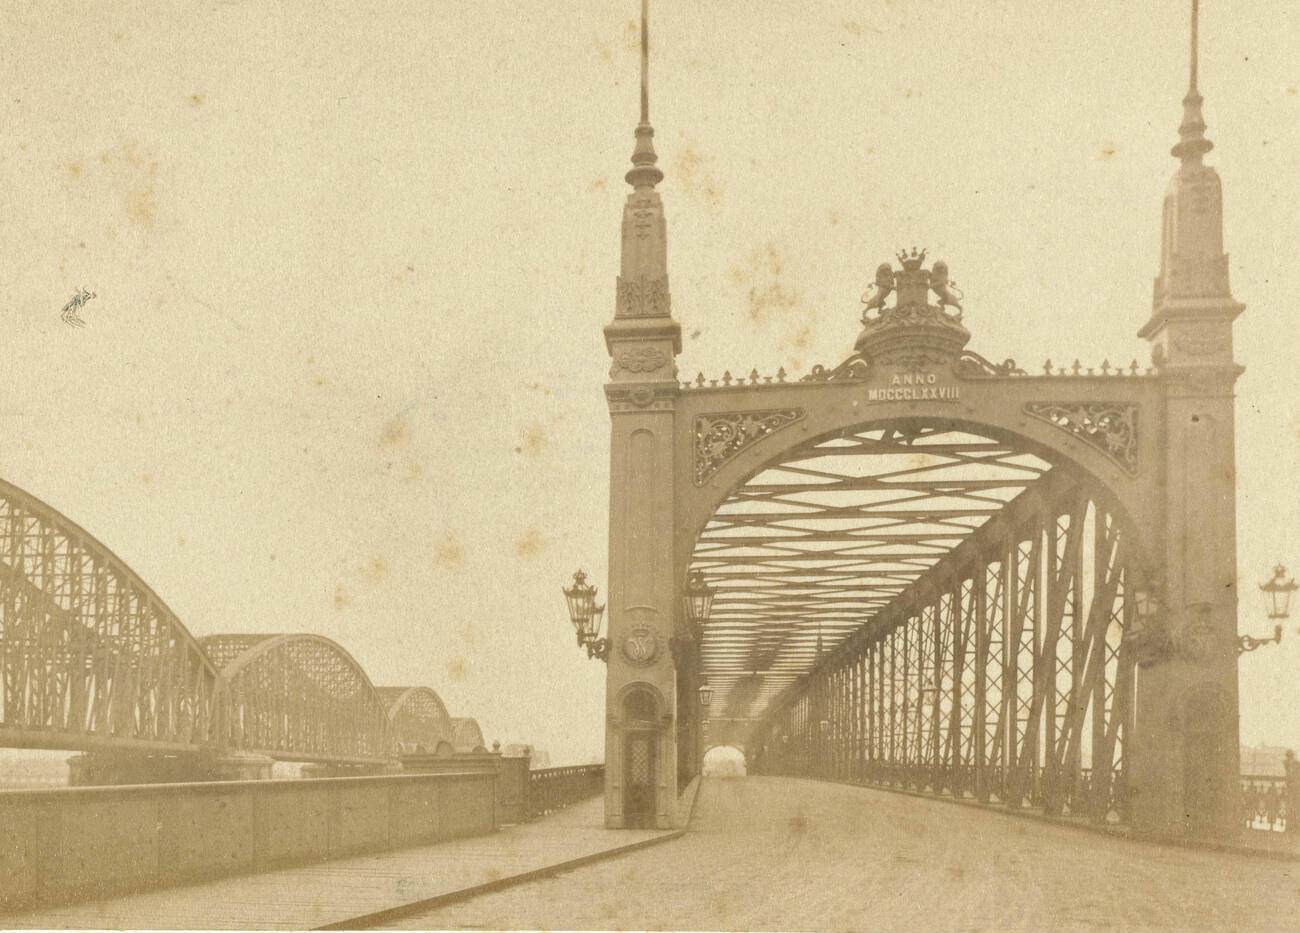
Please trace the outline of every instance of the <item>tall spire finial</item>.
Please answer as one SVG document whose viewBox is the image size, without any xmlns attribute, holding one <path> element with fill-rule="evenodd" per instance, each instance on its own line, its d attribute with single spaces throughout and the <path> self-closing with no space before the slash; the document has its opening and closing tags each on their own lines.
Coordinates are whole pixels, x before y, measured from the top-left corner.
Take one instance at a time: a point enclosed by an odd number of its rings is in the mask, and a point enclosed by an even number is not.
<svg viewBox="0 0 1300 933">
<path fill-rule="evenodd" d="M 641 83 L 640 124 L 649 124 L 648 66 L 649 52 L 648 29 L 648 0 L 642 0 L 641 25 L 641 66 L 640 73 Z"/>
<path fill-rule="evenodd" d="M 1202 99 L 1198 90 L 1198 57 L 1199 0 L 1191 0 L 1190 63 L 1189 88 L 1183 101 L 1184 115 L 1179 129 L 1180 141 L 1171 149 L 1171 153 L 1185 164 L 1199 164 L 1202 156 L 1213 148 L 1213 143 L 1204 137 L 1205 126 L 1201 109 Z"/>
<path fill-rule="evenodd" d="M 648 0 L 642 0 L 641 21 L 641 78 L 640 121 L 635 131 L 636 141 L 632 158 L 633 167 L 625 176 L 627 182 L 637 188 L 653 188 L 663 177 L 662 171 L 656 167 L 657 157 L 653 145 L 654 132 L 649 120 L 648 65 L 649 52 L 648 29 Z"/>
</svg>

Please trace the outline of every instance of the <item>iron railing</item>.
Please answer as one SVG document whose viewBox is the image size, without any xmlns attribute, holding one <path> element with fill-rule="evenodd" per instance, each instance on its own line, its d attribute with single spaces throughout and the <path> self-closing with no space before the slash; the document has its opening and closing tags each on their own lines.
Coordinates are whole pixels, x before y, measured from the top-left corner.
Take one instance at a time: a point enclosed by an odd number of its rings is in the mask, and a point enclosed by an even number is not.
<svg viewBox="0 0 1300 933">
<path fill-rule="evenodd" d="M 1242 775 L 1241 781 L 1242 799 L 1242 820 L 1244 829 L 1263 831 L 1295 831 L 1297 827 L 1289 820 L 1293 801 L 1288 799 L 1288 783 L 1286 777 L 1265 775 Z"/>
<path fill-rule="evenodd" d="M 597 764 L 533 770 L 529 773 L 528 820 L 553 813 L 579 802 L 601 794 L 604 789 L 604 764 Z"/>
</svg>

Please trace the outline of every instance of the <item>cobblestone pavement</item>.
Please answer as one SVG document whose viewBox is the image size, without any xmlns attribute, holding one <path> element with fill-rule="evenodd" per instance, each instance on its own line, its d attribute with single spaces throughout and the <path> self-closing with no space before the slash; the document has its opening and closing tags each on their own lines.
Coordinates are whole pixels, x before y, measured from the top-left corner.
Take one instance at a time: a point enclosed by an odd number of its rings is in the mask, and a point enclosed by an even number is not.
<svg viewBox="0 0 1300 933">
<path fill-rule="evenodd" d="M 957 805 L 857 787 L 775 778 L 708 779 L 702 790 L 691 831 L 683 839 L 412 917 L 399 925 L 411 929 L 948 930 L 1300 930 L 1300 863 L 1133 842 Z"/>
</svg>

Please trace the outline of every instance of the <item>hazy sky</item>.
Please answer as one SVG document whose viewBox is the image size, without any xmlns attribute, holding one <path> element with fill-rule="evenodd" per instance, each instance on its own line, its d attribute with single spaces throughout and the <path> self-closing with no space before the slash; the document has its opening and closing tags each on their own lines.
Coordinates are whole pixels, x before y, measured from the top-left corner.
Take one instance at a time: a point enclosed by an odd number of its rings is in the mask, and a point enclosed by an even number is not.
<svg viewBox="0 0 1300 933">
<path fill-rule="evenodd" d="M 49 502 L 106 543 L 147 581 L 195 633 L 311 630 L 342 642 L 380 685 L 430 684 L 457 715 L 478 716 L 488 739 L 533 741 L 557 762 L 600 755 L 604 669 L 576 649 L 558 588 L 579 564 L 604 583 L 608 464 L 603 325 L 610 319 L 636 99 L 636 2 L 241 3 L 5 4 L 0 13 L 0 187 L 0 270 L 9 362 L 3 369 L 1 476 Z M 1023 363 L 1148 359 L 1135 330 L 1146 321 L 1158 262 L 1159 218 L 1186 79 L 1186 0 L 1135 2 L 682 2 L 654 4 L 652 102 L 668 220 L 673 307 L 686 335 L 683 374 L 835 364 L 851 351 L 865 283 L 898 246 L 916 244 L 947 260 L 963 291 L 973 350 Z M 1203 5 L 1201 82 L 1214 164 L 1222 174 L 1234 293 L 1248 308 L 1238 322 L 1241 630 L 1267 630 L 1255 587 L 1279 559 L 1300 570 L 1297 336 L 1300 30 L 1287 0 L 1208 0 Z M 1243 739 L 1300 743 L 1300 622 L 1292 620 L 1286 642 L 1242 659 Z M 81 331 L 60 323 L 59 308 L 81 286 L 94 292 Z"/>
</svg>

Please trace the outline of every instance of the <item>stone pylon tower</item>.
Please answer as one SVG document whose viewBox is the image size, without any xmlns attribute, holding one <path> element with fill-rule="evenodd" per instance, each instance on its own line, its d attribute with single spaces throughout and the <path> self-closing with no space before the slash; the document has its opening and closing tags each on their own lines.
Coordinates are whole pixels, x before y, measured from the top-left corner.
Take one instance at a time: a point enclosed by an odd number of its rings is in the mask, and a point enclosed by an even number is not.
<svg viewBox="0 0 1300 933">
<path fill-rule="evenodd" d="M 1223 238 L 1222 188 L 1217 172 L 1202 161 L 1213 145 L 1206 137 L 1198 81 L 1198 3 L 1192 0 L 1190 81 L 1173 156 L 1181 160 L 1164 198 L 1160 272 L 1155 281 L 1152 316 L 1138 333 L 1151 343 L 1153 360 L 1166 384 L 1165 518 L 1153 542 L 1154 556 L 1165 569 L 1161 597 L 1171 645 L 1168 660 L 1145 670 L 1140 678 L 1137 728 L 1143 765 L 1134 776 L 1134 816 L 1142 828 L 1163 832 L 1232 831 L 1238 820 L 1237 623 L 1233 384 L 1242 371 L 1233 358 L 1232 323 L 1244 308 L 1232 297 Z"/>
<path fill-rule="evenodd" d="M 606 753 L 606 824 L 614 827 L 640 825 L 673 826 L 676 816 L 676 676 L 669 643 L 675 629 L 681 590 L 673 564 L 673 497 L 674 419 L 678 392 L 675 357 L 681 350 L 680 328 L 671 315 L 667 268 L 666 224 L 661 198 L 655 187 L 663 178 L 653 144 L 654 131 L 649 121 L 647 9 L 642 4 L 641 110 L 627 182 L 632 186 L 623 212 L 621 262 L 613 321 L 603 331 L 612 362 L 606 394 L 611 414 L 611 515 L 609 564 Z"/>
</svg>

